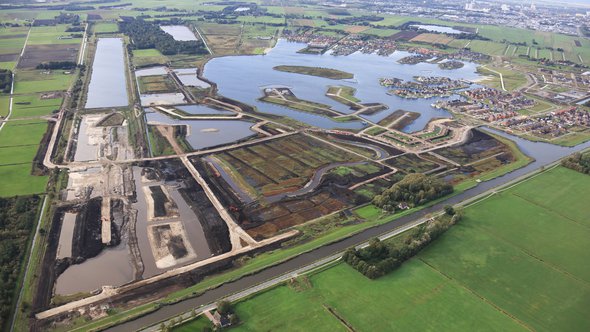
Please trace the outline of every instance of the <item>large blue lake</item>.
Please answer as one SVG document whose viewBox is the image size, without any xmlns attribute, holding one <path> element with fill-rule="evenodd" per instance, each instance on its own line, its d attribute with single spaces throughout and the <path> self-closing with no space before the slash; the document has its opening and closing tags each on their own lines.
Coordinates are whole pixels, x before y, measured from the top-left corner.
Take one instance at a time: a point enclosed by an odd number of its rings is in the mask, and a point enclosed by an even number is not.
<svg viewBox="0 0 590 332">
<path fill-rule="evenodd" d="M 365 118 L 377 122 L 398 109 L 422 113 L 421 117 L 403 130 L 407 132 L 421 130 L 431 118 L 452 117 L 448 112 L 431 107 L 432 103 L 440 98 L 411 100 L 385 94 L 388 89 L 379 85 L 379 77 L 395 77 L 411 81 L 414 76 L 444 76 L 456 79 L 474 80 L 480 77 L 476 72 L 477 63 L 465 63 L 465 67 L 455 70 L 440 70 L 437 64 L 425 63 L 414 65 L 399 64 L 397 60 L 408 55 L 408 52 L 398 51 L 388 57 L 357 53 L 348 56 L 316 55 L 300 54 L 296 52 L 305 47 L 305 44 L 289 42 L 285 40 L 279 40 L 276 46 L 267 55 L 246 56 L 227 56 L 213 59 L 206 64 L 203 76 L 218 84 L 220 94 L 257 107 L 259 111 L 287 116 L 310 125 L 326 129 L 344 128 L 357 129 L 366 126 L 360 121 L 343 123 L 334 121 L 326 117 L 293 110 L 288 108 L 258 101 L 262 94 L 262 88 L 266 86 L 288 86 L 300 98 L 326 104 L 341 112 L 347 113 L 351 112 L 347 107 L 325 96 L 328 87 L 332 85 L 345 85 L 357 89 L 356 97 L 365 103 L 378 102 L 388 105 L 390 109 Z M 355 78 L 351 80 L 333 80 L 324 78 L 277 71 L 271 68 L 279 65 L 298 65 L 331 68 L 353 73 Z"/>
</svg>

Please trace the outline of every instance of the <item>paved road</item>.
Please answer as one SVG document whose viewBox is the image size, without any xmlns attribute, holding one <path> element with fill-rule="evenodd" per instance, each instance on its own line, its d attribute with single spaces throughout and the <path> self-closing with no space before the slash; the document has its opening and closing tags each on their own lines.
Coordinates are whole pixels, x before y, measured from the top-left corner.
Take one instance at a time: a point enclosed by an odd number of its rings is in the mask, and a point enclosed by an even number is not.
<svg viewBox="0 0 590 332">
<path fill-rule="evenodd" d="M 155 325 L 167 319 L 202 306 L 208 305 L 222 299 L 252 288 L 261 290 L 261 284 L 306 267 L 317 262 L 339 254 L 350 247 L 360 245 L 372 238 L 380 236 L 417 222 L 429 214 L 437 213 L 447 205 L 453 205 L 470 201 L 475 198 L 491 194 L 501 186 L 510 185 L 542 167 L 549 165 L 570 154 L 590 147 L 590 141 L 573 148 L 565 148 L 543 143 L 536 143 L 510 137 L 515 140 L 521 149 L 537 160 L 527 166 L 493 180 L 480 183 L 478 186 L 425 209 L 402 217 L 389 223 L 371 228 L 338 242 L 321 247 L 255 274 L 222 285 L 217 288 L 207 291 L 200 296 L 171 305 L 163 307 L 157 311 L 129 322 L 111 328 L 106 331 L 114 332 L 133 331 Z M 507 137 L 507 135 L 494 130 L 494 133 Z"/>
</svg>

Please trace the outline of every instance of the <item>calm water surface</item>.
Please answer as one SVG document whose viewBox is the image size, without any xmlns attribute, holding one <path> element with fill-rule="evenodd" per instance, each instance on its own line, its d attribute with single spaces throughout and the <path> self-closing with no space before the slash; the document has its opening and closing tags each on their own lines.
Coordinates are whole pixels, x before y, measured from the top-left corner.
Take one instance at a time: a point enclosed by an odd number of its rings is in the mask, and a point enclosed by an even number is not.
<svg viewBox="0 0 590 332">
<path fill-rule="evenodd" d="M 128 101 L 125 73 L 125 67 L 123 43 L 120 38 L 101 38 L 98 40 L 96 53 L 92 68 L 91 80 L 89 86 L 87 99 L 85 107 L 90 108 L 117 107 L 128 106 Z"/>
<path fill-rule="evenodd" d="M 160 26 L 161 29 L 172 36 L 175 40 L 180 41 L 196 41 L 198 40 L 194 34 L 188 27 L 181 25 L 173 25 L 171 26 Z"/>
<path fill-rule="evenodd" d="M 465 63 L 465 67 L 454 70 L 440 70 L 437 64 L 425 63 L 414 65 L 402 65 L 396 61 L 410 53 L 398 51 L 388 57 L 357 53 L 347 56 L 297 54 L 306 44 L 288 42 L 280 39 L 276 46 L 267 55 L 245 56 L 232 56 L 216 58 L 207 63 L 204 70 L 204 77 L 218 84 L 219 93 L 228 97 L 257 107 L 259 111 L 287 116 L 310 125 L 326 129 L 344 128 L 359 129 L 365 126 L 361 121 L 349 122 L 336 122 L 326 117 L 294 110 L 284 107 L 258 101 L 262 94 L 262 88 L 270 86 L 287 86 L 300 98 L 326 104 L 343 113 L 352 113 L 349 108 L 325 96 L 328 87 L 332 85 L 345 85 L 357 89 L 356 97 L 363 102 L 380 102 L 389 106 L 389 110 L 364 118 L 374 121 L 379 121 L 396 110 L 401 109 L 422 113 L 421 117 L 404 129 L 409 132 L 420 130 L 433 118 L 452 117 L 448 112 L 431 107 L 432 103 L 440 98 L 410 100 L 386 94 L 387 88 L 380 86 L 379 77 L 395 77 L 410 81 L 416 75 L 435 76 L 444 76 L 456 79 L 474 80 L 480 76 L 476 73 L 477 63 Z M 298 65 L 331 68 L 353 73 L 354 80 L 333 80 L 325 78 L 277 71 L 271 68 L 280 65 Z"/>
<path fill-rule="evenodd" d="M 458 30 L 450 27 L 434 25 L 410 25 L 413 27 L 417 27 L 417 28 L 429 31 L 442 33 L 451 34 L 456 34 L 469 33 L 467 32 Z"/>
<path fill-rule="evenodd" d="M 157 123 L 175 125 L 187 125 L 189 128 L 186 139 L 193 149 L 197 150 L 216 146 L 233 142 L 256 134 L 251 128 L 255 123 L 242 120 L 178 120 L 161 113 L 150 111 L 146 108 L 146 116 L 148 123 Z"/>
</svg>

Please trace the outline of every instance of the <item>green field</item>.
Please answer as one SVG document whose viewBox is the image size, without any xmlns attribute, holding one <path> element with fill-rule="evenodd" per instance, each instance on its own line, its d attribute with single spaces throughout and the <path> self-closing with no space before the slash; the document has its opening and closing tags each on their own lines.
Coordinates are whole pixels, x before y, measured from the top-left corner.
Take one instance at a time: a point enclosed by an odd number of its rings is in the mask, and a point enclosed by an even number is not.
<svg viewBox="0 0 590 332">
<path fill-rule="evenodd" d="M 15 93 L 20 94 L 28 94 L 37 92 L 60 91 L 67 90 L 75 76 L 70 74 L 65 74 L 61 71 L 52 71 L 51 73 L 47 74 L 40 70 L 30 70 L 28 71 L 20 70 L 16 76 L 15 83 Z"/>
<path fill-rule="evenodd" d="M 590 258 L 590 222 L 587 217 L 590 213 L 585 197 L 590 196 L 590 177 L 562 167 L 557 167 L 527 180 L 514 187 L 465 209 L 465 218 L 417 256 L 392 273 L 376 280 L 369 280 L 343 262 L 308 277 L 311 286 L 282 285 L 235 304 L 236 310 L 243 323 L 234 330 L 254 331 L 261 330 L 285 330 L 302 331 L 311 329 L 319 331 L 346 330 L 337 316 L 358 331 L 388 330 L 493 331 L 535 330 L 542 331 L 584 331 L 590 329 L 590 316 L 586 315 L 590 303 L 590 266 L 586 263 Z"/>
<path fill-rule="evenodd" d="M 508 68 L 490 67 L 478 67 L 478 72 L 489 77 L 489 79 L 481 82 L 482 84 L 501 90 L 502 88 L 500 77 L 497 73 L 501 73 L 505 88 L 508 91 L 512 91 L 519 88 L 524 86 L 527 82 L 526 76 L 519 72 L 512 70 Z"/>
<path fill-rule="evenodd" d="M 273 67 L 274 70 L 285 72 L 321 77 L 338 80 L 345 79 L 350 79 L 354 77 L 354 75 L 350 73 L 335 69 L 329 68 L 315 67 L 301 66 L 283 65 Z"/>
<path fill-rule="evenodd" d="M 38 146 L 47 127 L 47 122 L 37 120 L 33 121 L 29 120 L 13 121 L 6 124 L 0 133 L 0 178 L 3 179 L 0 188 L 0 197 L 6 197 L 20 195 L 24 195 L 44 192 L 47 178 L 43 176 L 31 176 L 32 161 L 38 149 Z"/>
<path fill-rule="evenodd" d="M 45 99 L 41 99 L 40 95 L 34 94 L 36 95 L 24 95 L 18 96 L 14 98 L 12 119 L 35 117 L 50 115 L 53 111 L 58 110 L 61 104 L 62 100 L 61 98 Z"/>
<path fill-rule="evenodd" d="M 119 29 L 117 23 L 99 23 L 94 26 L 94 32 L 97 33 L 114 33 L 119 31 Z"/>
<path fill-rule="evenodd" d="M 47 176 L 31 176 L 31 165 L 15 165 L 13 166 L 0 166 L 0 178 L 4 179 L 0 188 L 0 197 L 9 197 L 17 195 L 25 195 L 43 193 L 47 182 Z"/>
<path fill-rule="evenodd" d="M 65 31 L 69 25 L 61 24 L 62 25 L 51 26 L 47 26 L 33 27 L 26 45 L 60 44 L 77 44 L 81 43 L 81 38 L 69 38 L 70 32 Z"/>
</svg>

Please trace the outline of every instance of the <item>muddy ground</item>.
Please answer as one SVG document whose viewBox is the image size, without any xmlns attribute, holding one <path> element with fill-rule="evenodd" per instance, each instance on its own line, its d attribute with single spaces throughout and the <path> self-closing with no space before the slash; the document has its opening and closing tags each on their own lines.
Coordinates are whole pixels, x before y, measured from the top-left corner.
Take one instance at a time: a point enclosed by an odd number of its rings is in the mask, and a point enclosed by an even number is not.
<svg viewBox="0 0 590 332">
<path fill-rule="evenodd" d="M 77 59 L 79 44 L 51 44 L 49 45 L 30 45 L 25 48 L 25 51 L 18 65 L 19 68 L 34 68 L 39 64 L 43 62 L 58 61 L 69 61 L 76 62 Z"/>
<path fill-rule="evenodd" d="M 207 174 L 205 180 L 225 207 L 226 206 L 237 222 L 256 240 L 261 240 L 272 236 L 285 229 L 320 217 L 351 206 L 368 202 L 367 198 L 347 189 L 352 184 L 361 182 L 370 178 L 384 174 L 391 170 L 382 167 L 378 173 L 366 174 L 362 176 L 357 176 L 353 173 L 340 176 L 334 172 L 326 173 L 317 189 L 307 194 L 291 198 L 285 198 L 273 203 L 269 203 L 264 200 L 258 200 L 245 205 L 234 192 L 226 181 L 211 174 L 211 169 L 202 158 L 194 158 L 192 162 L 201 174 Z"/>
<path fill-rule="evenodd" d="M 182 163 L 177 159 L 168 159 L 168 160 L 144 162 L 139 165 L 142 167 L 148 167 L 152 170 L 158 170 L 156 175 L 155 171 L 150 171 L 144 176 L 153 178 L 160 177 L 168 181 L 178 181 L 181 185 L 179 191 L 182 196 L 187 202 L 199 220 L 204 231 L 207 236 L 208 245 L 212 253 L 216 255 L 231 251 L 231 244 L 229 238 L 229 229 L 215 208 L 211 203 L 202 188 L 194 179 L 190 173 Z"/>
</svg>

